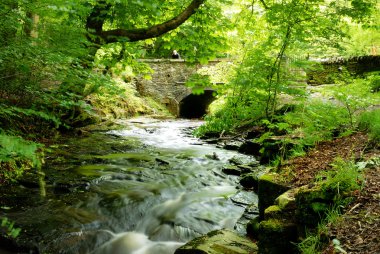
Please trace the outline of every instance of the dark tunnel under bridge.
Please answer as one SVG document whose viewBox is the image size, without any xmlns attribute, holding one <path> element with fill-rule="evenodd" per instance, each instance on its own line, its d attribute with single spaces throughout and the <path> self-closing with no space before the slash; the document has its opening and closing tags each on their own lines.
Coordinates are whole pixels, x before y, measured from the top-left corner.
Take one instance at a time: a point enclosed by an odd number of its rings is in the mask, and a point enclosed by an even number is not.
<svg viewBox="0 0 380 254">
<path fill-rule="evenodd" d="M 197 118 L 202 118 L 207 112 L 209 106 L 216 98 L 216 92 L 217 91 L 209 89 L 211 90 L 205 90 L 204 93 L 198 95 L 196 94 L 190 94 L 182 99 L 179 103 L 179 117 L 182 118 L 190 118 L 188 119 Z"/>
</svg>

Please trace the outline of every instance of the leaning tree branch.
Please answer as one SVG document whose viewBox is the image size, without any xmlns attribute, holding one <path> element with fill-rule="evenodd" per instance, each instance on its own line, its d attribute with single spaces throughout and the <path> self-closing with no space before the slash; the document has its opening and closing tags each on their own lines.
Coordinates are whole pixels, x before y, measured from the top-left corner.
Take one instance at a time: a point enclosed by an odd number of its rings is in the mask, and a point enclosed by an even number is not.
<svg viewBox="0 0 380 254">
<path fill-rule="evenodd" d="M 270 7 L 266 4 L 264 0 L 260 0 L 260 1 L 265 9 L 270 9 Z"/>
<path fill-rule="evenodd" d="M 189 17 L 195 13 L 198 9 L 206 0 L 193 0 L 188 7 L 184 10 L 177 16 L 165 22 L 148 28 L 136 29 L 117 29 L 97 32 L 97 35 L 101 37 L 105 43 L 109 43 L 116 42 L 123 38 L 130 42 L 148 39 L 158 37 L 176 28 L 185 22 Z"/>
</svg>

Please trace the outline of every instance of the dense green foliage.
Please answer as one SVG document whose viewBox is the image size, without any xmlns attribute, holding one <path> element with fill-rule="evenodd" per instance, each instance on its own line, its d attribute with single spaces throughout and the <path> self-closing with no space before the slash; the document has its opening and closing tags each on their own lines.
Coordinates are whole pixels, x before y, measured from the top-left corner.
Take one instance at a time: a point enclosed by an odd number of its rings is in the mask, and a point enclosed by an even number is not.
<svg viewBox="0 0 380 254">
<path fill-rule="evenodd" d="M 358 166 L 352 161 L 345 161 L 338 158 L 332 165 L 332 170 L 325 172 L 321 173 L 318 177 L 321 182 L 322 180 L 322 188 L 326 191 L 332 191 L 341 197 L 352 191 L 359 190 L 364 182 L 363 173 L 360 171 Z"/>
<path fill-rule="evenodd" d="M 328 232 L 328 225 L 330 225 L 338 222 L 341 214 L 338 207 L 334 207 L 327 211 L 325 219 L 320 223 L 318 225 L 317 229 L 313 232 L 307 232 L 306 238 L 296 245 L 298 248 L 301 254 L 316 254 L 321 253 L 326 244 L 326 236 Z M 342 248 L 338 239 L 333 239 L 334 249 L 340 253 L 346 252 Z"/>
<path fill-rule="evenodd" d="M 11 136 L 0 134 L 0 165 L 1 169 L 0 174 L 0 183 L 7 179 L 15 180 L 22 174 L 24 170 L 30 169 L 34 167 L 39 168 L 42 162 L 42 152 L 40 151 L 41 145 L 32 142 L 28 142 L 19 137 Z"/>
<path fill-rule="evenodd" d="M 269 1 L 265 7 L 258 3 L 247 3 L 242 0 L 237 19 L 234 53 L 240 60 L 229 73 L 228 85 L 221 89 L 217 106 L 211 107 L 212 113 L 204 119 L 208 122 L 196 131 L 196 135 L 201 136 L 207 133 L 233 132 L 241 127 L 255 125 L 264 126 L 266 131 L 257 141 L 261 142 L 271 136 L 286 135 L 282 145 L 288 154 L 301 154 L 304 149 L 321 141 L 352 133 L 357 129 L 360 115 L 372 105 L 377 103 L 380 98 L 377 92 L 378 75 L 374 73 L 371 77 L 353 78 L 344 70 L 334 78 L 336 85 L 322 88 L 305 87 L 305 71 L 319 67 L 308 61 L 310 58 L 317 59 L 336 56 L 344 56 L 364 53 L 364 43 L 360 50 L 356 44 L 348 44 L 349 37 L 358 36 L 356 28 L 360 25 L 362 30 L 376 32 L 370 38 L 371 44 L 365 43 L 367 55 L 379 45 L 377 35 L 379 30 L 378 25 L 379 6 L 373 1 L 291 1 Z M 371 128 L 362 120 L 362 129 L 374 130 L 378 127 Z"/>
<path fill-rule="evenodd" d="M 16 135 L 29 140 L 40 141 L 42 137 L 53 137 L 56 132 L 96 122 L 103 118 L 129 116 L 149 111 L 157 104 L 150 98 L 139 98 L 131 83 L 136 75 L 149 78 L 152 70 L 145 64 L 135 60 L 139 58 L 170 57 L 171 50 L 176 49 L 187 62 L 205 62 L 216 57 L 228 57 L 232 60 L 210 76 L 199 76 L 188 82 L 199 93 L 203 85 L 212 83 L 213 75 L 221 75 L 226 84 L 217 87 L 219 99 L 212 107 L 212 112 L 206 119 L 208 123 L 197 130 L 197 136 L 209 132 L 230 132 L 240 126 L 262 124 L 267 130 L 267 135 L 290 135 L 298 138 L 294 152 L 321 140 L 354 131 L 358 123 L 362 129 L 371 131 L 374 138 L 378 137 L 376 125 L 365 120 L 365 114 L 359 122 L 358 114 L 373 101 L 367 98 L 367 85 L 369 81 L 375 98 L 378 87 L 378 75 L 363 81 L 344 80 L 349 86 L 340 86 L 331 94 L 339 103 L 332 103 L 308 99 L 309 92 L 300 81 L 306 79 L 303 71 L 314 67 L 307 59 L 317 58 L 375 53 L 379 44 L 379 7 L 374 0 L 333 1 L 315 0 L 279 0 L 273 1 L 217 0 L 146 1 L 128 0 L 112 1 L 108 0 L 74 1 L 28 1 L 7 0 L 0 2 L 0 127 L 6 135 Z M 364 93 L 358 93 L 358 87 L 365 85 Z M 284 108 L 289 100 L 297 105 Z"/>
</svg>

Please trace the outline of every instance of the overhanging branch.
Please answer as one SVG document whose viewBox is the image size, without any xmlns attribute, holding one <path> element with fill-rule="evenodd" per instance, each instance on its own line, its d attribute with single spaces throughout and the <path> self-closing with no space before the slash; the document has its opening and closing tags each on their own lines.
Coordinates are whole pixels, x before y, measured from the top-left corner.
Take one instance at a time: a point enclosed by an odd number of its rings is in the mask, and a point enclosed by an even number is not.
<svg viewBox="0 0 380 254">
<path fill-rule="evenodd" d="M 96 34 L 101 37 L 105 43 L 110 43 L 120 41 L 120 38 L 124 38 L 130 42 L 148 39 L 158 37 L 176 28 L 185 22 L 190 16 L 194 14 L 197 10 L 206 0 L 193 0 L 188 7 L 177 16 L 161 24 L 155 25 L 151 27 L 147 28 L 139 29 L 117 29 L 105 31 L 100 31 Z"/>
<path fill-rule="evenodd" d="M 266 4 L 264 0 L 260 0 L 260 1 L 265 9 L 270 9 L 268 5 Z"/>
</svg>

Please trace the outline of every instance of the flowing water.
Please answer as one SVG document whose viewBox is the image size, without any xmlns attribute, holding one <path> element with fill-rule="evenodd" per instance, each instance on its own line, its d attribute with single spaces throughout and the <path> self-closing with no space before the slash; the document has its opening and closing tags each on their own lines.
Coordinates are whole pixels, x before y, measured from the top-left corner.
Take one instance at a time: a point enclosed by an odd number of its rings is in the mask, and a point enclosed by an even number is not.
<svg viewBox="0 0 380 254">
<path fill-rule="evenodd" d="M 175 249 L 192 239 L 215 229 L 228 228 L 235 228 L 247 205 L 258 201 L 254 193 L 243 191 L 239 186 L 237 177 L 223 174 L 222 169 L 232 157 L 247 163 L 254 161 L 254 158 L 206 144 L 191 136 L 191 130 L 200 125 L 201 121 L 179 120 L 168 120 L 162 121 L 142 118 L 124 121 L 122 129 L 95 133 L 85 137 L 66 140 L 59 148 L 56 153 L 52 152 L 44 169 L 46 176 L 45 196 L 41 197 L 41 189 L 26 186 L 22 191 L 18 190 L 13 193 L 13 204 L 3 205 L 0 211 L 23 228 L 22 239 L 32 239 L 41 253 L 174 253 Z"/>
</svg>

